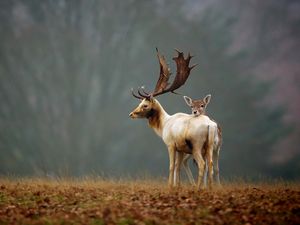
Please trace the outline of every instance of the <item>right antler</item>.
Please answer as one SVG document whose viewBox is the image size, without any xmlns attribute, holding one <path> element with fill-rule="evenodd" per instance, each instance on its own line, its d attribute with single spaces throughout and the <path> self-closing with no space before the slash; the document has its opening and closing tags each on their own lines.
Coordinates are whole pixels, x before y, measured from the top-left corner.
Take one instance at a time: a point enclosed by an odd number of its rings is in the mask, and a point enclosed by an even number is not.
<svg viewBox="0 0 300 225">
<path fill-rule="evenodd" d="M 154 90 L 152 93 L 147 93 L 143 88 L 139 88 L 138 91 L 139 96 L 138 94 L 137 96 L 132 89 L 132 95 L 137 98 L 142 99 L 146 98 L 149 99 L 152 97 L 160 95 L 169 92 L 175 93 L 173 92 L 180 87 L 185 83 L 189 76 L 190 72 L 197 64 L 194 65 L 190 67 L 189 66 L 190 61 L 192 57 L 189 53 L 188 56 L 185 60 L 183 52 L 182 52 L 176 49 L 178 56 L 173 58 L 176 64 L 177 68 L 176 76 L 175 77 L 170 87 L 168 82 L 171 74 L 170 70 L 167 64 L 164 56 L 160 54 L 157 48 L 156 49 L 158 58 L 160 66 L 160 74 Z M 143 93 L 140 93 L 142 89 Z"/>
</svg>

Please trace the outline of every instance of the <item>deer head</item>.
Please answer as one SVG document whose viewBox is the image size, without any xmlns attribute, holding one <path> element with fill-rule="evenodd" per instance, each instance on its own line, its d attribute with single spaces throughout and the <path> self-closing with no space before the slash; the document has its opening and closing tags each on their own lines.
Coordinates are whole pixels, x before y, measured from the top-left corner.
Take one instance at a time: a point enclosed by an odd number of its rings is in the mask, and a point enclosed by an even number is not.
<svg viewBox="0 0 300 225">
<path fill-rule="evenodd" d="M 130 118 L 149 118 L 152 114 L 156 112 L 155 110 L 157 106 L 158 102 L 153 98 L 156 96 L 169 92 L 175 93 L 174 91 L 180 87 L 185 83 L 189 76 L 190 72 L 196 65 L 196 64 L 190 67 L 189 66 L 190 61 L 192 57 L 189 53 L 187 57 L 188 58 L 184 58 L 184 54 L 178 50 L 175 49 L 177 53 L 177 57 L 172 58 L 175 62 L 177 67 L 176 75 L 171 85 L 170 86 L 169 80 L 171 73 L 167 63 L 164 56 L 160 54 L 156 47 L 157 55 L 160 67 L 160 74 L 154 90 L 154 91 L 149 93 L 145 91 L 144 87 L 138 88 L 138 94 L 134 93 L 133 89 L 131 90 L 134 97 L 142 100 L 138 107 L 130 113 Z"/>
<path fill-rule="evenodd" d="M 134 119 L 135 118 L 149 118 L 155 114 L 158 110 L 157 109 L 158 106 L 154 98 L 148 98 L 150 99 L 144 98 L 141 102 L 129 115 L 130 117 Z"/>
<path fill-rule="evenodd" d="M 211 99 L 211 95 L 210 94 L 208 95 L 202 99 L 196 100 L 194 100 L 187 96 L 184 96 L 184 99 L 188 106 L 190 106 L 192 110 L 192 114 L 196 116 L 200 115 L 204 115 L 205 113 L 206 108 Z"/>
</svg>

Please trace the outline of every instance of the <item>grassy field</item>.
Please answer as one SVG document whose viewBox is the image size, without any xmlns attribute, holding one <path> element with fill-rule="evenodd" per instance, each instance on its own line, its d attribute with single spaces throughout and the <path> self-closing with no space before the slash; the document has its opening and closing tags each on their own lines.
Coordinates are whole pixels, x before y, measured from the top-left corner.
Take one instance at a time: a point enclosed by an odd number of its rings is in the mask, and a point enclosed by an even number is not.
<svg viewBox="0 0 300 225">
<path fill-rule="evenodd" d="M 125 181 L 114 181 L 95 179 L 69 180 L 21 179 L 2 179 L 0 181 L 0 224 L 118 224 L 122 225 L 129 224 L 245 224 L 300 224 L 300 185 L 295 183 L 287 183 L 281 182 L 249 184 L 241 182 L 223 184 L 222 188 L 216 188 L 212 191 L 204 190 L 198 192 L 188 185 L 172 190 L 167 189 L 165 182 L 149 180 Z"/>
</svg>

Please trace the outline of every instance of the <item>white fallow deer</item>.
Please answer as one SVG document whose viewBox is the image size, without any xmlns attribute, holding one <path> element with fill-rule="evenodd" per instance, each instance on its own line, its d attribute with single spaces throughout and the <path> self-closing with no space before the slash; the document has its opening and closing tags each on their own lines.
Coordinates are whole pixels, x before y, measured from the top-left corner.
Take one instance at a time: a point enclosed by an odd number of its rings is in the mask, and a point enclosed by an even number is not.
<svg viewBox="0 0 300 225">
<path fill-rule="evenodd" d="M 177 50 L 178 56 L 172 59 L 176 62 L 177 70 L 176 75 L 171 85 L 169 85 L 168 81 L 171 74 L 168 66 L 165 60 L 164 56 L 160 55 L 157 49 L 157 53 L 160 66 L 160 75 L 153 93 L 147 93 L 143 88 L 139 88 L 136 95 L 132 89 L 132 95 L 141 100 L 140 104 L 128 115 L 132 118 L 146 118 L 150 127 L 162 138 L 168 149 L 169 157 L 169 176 L 168 183 L 170 187 L 179 185 L 180 181 L 180 167 L 185 153 L 188 154 L 192 154 L 198 166 L 198 175 L 197 188 L 200 189 L 203 179 L 205 166 L 205 162 L 208 161 L 209 183 L 209 187 L 212 187 L 213 173 L 213 169 L 212 156 L 214 140 L 217 130 L 217 124 L 204 115 L 196 116 L 181 113 L 177 113 L 173 115 L 169 115 L 163 108 L 159 102 L 153 97 L 169 92 L 173 92 L 184 84 L 188 77 L 193 66 L 189 67 L 189 63 L 192 57 L 190 55 L 185 59 L 183 53 Z M 202 156 L 205 151 L 205 160 Z"/>
<path fill-rule="evenodd" d="M 214 176 L 216 181 L 218 185 L 220 185 L 219 170 L 219 155 L 222 143 L 222 132 L 221 128 L 218 123 L 217 126 L 217 135 L 214 140 L 213 155 L 213 162 Z M 187 104 L 191 109 L 192 113 L 192 115 L 197 116 L 206 114 L 206 108 L 210 101 L 211 97 L 210 93 L 202 99 L 194 100 L 188 96 L 184 96 L 184 99 Z M 185 155 L 184 159 L 183 160 L 183 166 L 188 176 L 190 183 L 195 184 L 191 171 L 188 165 L 188 161 L 191 156 L 192 155 Z"/>
</svg>

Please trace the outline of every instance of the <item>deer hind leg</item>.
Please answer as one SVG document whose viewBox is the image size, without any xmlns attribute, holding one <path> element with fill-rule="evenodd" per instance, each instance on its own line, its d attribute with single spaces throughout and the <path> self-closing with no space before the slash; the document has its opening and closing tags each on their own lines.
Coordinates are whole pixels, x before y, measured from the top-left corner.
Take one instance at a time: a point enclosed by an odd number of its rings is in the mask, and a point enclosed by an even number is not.
<svg viewBox="0 0 300 225">
<path fill-rule="evenodd" d="M 204 188 L 207 187 L 207 177 L 208 169 L 207 162 L 208 164 L 206 157 L 206 150 L 207 149 L 203 148 L 201 153 L 203 158 L 205 161 L 204 173 L 203 180 L 203 186 Z"/>
<path fill-rule="evenodd" d="M 213 153 L 213 158 L 214 170 L 214 174 L 215 180 L 218 186 L 220 186 L 219 170 L 219 155 L 220 147 L 218 147 Z"/>
<path fill-rule="evenodd" d="M 175 168 L 174 182 L 175 186 L 179 186 L 180 184 L 180 169 L 184 155 L 184 153 L 182 152 L 176 152 Z"/>
<path fill-rule="evenodd" d="M 189 166 L 188 161 L 192 156 L 191 154 L 185 154 L 183 160 L 183 167 L 187 175 L 188 179 L 191 185 L 192 184 L 194 186 L 196 186 L 196 184 L 193 176 Z"/>
<path fill-rule="evenodd" d="M 214 141 L 214 136 L 216 132 L 216 130 L 212 127 L 209 126 L 208 129 L 208 142 L 206 154 L 206 158 L 208 166 L 208 184 L 209 188 L 212 188 L 213 178 L 213 159 Z"/>
<path fill-rule="evenodd" d="M 207 187 L 207 178 L 208 168 L 207 164 L 206 155 L 202 155 L 202 156 L 205 161 L 204 173 L 203 180 L 203 187 Z"/>
<path fill-rule="evenodd" d="M 208 171 L 208 186 L 211 190 L 212 187 L 213 179 L 213 166 L 212 153 L 212 149 L 210 150 L 209 148 L 208 151 L 206 155 L 206 160 L 208 169 L 207 173 Z"/>
<path fill-rule="evenodd" d="M 197 185 L 197 189 L 200 190 L 201 186 L 202 186 L 204 173 L 205 167 L 205 161 L 202 156 L 201 153 L 200 149 L 195 149 L 193 152 L 193 156 L 197 163 L 198 167 L 198 176 Z"/>
<path fill-rule="evenodd" d="M 174 168 L 176 152 L 175 151 L 175 147 L 173 146 L 168 146 L 169 160 L 169 175 L 168 184 L 170 188 L 172 188 L 174 184 Z"/>
</svg>

